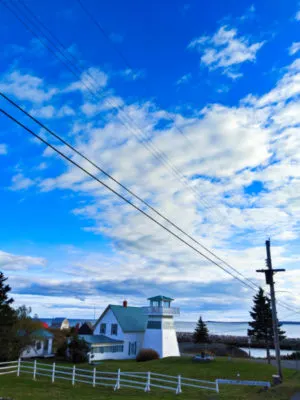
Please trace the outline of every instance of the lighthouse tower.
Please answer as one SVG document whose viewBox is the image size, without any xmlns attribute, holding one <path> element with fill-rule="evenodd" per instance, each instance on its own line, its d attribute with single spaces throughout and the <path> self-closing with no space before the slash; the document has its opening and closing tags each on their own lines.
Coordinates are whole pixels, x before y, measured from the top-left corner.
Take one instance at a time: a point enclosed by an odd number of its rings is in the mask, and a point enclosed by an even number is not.
<svg viewBox="0 0 300 400">
<path fill-rule="evenodd" d="M 171 307 L 172 298 L 161 296 L 162 295 L 149 298 L 150 304 L 148 307 L 144 307 L 144 311 L 148 316 L 148 320 L 146 330 L 144 336 L 143 348 L 151 348 L 157 351 L 161 358 L 171 356 L 180 356 L 173 317 L 179 314 L 179 308 Z"/>
</svg>

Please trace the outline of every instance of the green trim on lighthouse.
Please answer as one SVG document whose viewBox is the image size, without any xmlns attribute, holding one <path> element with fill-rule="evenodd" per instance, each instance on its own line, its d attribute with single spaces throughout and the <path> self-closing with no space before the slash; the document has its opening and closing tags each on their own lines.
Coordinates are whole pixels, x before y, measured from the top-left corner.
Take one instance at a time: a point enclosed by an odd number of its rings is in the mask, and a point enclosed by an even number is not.
<svg viewBox="0 0 300 400">
<path fill-rule="evenodd" d="M 152 301 L 173 301 L 174 299 L 164 296 L 160 295 L 158 296 L 152 297 L 147 299 L 147 300 Z"/>
</svg>

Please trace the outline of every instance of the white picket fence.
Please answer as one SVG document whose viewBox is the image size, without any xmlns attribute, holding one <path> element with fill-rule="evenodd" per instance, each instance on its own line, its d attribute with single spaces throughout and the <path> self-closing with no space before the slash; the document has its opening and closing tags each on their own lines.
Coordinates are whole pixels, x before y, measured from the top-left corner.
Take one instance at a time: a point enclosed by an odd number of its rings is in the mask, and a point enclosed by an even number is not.
<svg viewBox="0 0 300 400">
<path fill-rule="evenodd" d="M 15 373 L 19 376 L 24 373 L 32 375 L 33 380 L 36 380 L 38 376 L 42 376 L 51 378 L 52 383 L 59 379 L 70 381 L 74 387 L 76 382 L 92 385 L 94 387 L 98 385 L 109 386 L 118 391 L 122 387 L 126 387 L 143 390 L 147 392 L 154 388 L 169 390 L 179 394 L 186 388 L 201 389 L 210 390 L 219 393 L 219 384 L 224 385 L 240 385 L 270 387 L 270 382 L 220 379 L 214 381 L 210 381 L 188 378 L 179 375 L 173 376 L 151 372 L 126 372 L 119 369 L 115 372 L 100 371 L 95 368 L 91 369 L 83 369 L 75 366 L 71 367 L 63 366 L 55 363 L 51 364 L 43 363 L 36 360 L 32 361 L 24 361 L 20 359 L 16 361 L 5 362 L 0 363 L 0 375 Z"/>
<path fill-rule="evenodd" d="M 91 369 L 83 369 L 75 366 L 71 367 L 62 366 L 56 363 L 50 364 L 40 362 L 36 360 L 32 361 L 28 361 L 18 360 L 19 361 L 6 362 L 0 363 L 0 374 L 6 374 L 15 373 L 19 376 L 24 373 L 32 375 L 34 381 L 40 376 L 51 378 L 52 383 L 60 379 L 70 381 L 74 387 L 76 382 L 92 385 L 94 387 L 98 385 L 105 386 L 109 386 L 116 390 L 126 387 L 142 390 L 148 392 L 153 388 L 169 390 L 179 394 L 186 388 L 203 389 L 219 392 L 219 386 L 218 381 L 210 381 L 187 378 L 180 376 L 182 375 L 173 376 L 151 372 L 126 372 L 119 369 L 115 372 L 100 371 L 95 368 Z"/>
</svg>

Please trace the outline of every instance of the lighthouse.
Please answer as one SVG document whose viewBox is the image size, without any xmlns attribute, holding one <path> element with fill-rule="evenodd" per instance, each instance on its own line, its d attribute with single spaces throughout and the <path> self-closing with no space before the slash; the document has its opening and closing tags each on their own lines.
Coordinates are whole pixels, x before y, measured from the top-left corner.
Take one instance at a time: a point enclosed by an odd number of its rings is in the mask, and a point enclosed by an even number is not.
<svg viewBox="0 0 300 400">
<path fill-rule="evenodd" d="M 148 307 L 144 307 L 144 312 L 148 315 L 148 319 L 143 342 L 143 348 L 151 348 L 157 351 L 160 357 L 178 356 L 180 355 L 174 323 L 174 316 L 179 314 L 179 308 L 171 307 L 171 304 L 174 299 L 164 296 L 159 295 L 147 299 L 150 303 Z"/>
</svg>

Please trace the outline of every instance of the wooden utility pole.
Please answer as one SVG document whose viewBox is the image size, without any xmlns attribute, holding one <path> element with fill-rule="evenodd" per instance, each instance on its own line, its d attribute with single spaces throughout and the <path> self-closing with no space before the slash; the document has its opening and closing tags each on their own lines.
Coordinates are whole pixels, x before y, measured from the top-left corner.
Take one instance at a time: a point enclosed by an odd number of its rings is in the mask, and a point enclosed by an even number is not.
<svg viewBox="0 0 300 400">
<path fill-rule="evenodd" d="M 272 263 L 270 245 L 270 239 L 266 241 L 266 252 L 267 256 L 266 263 L 268 269 L 257 270 L 257 272 L 265 273 L 266 282 L 270 287 L 272 318 L 274 336 L 274 344 L 276 355 L 277 372 L 281 380 L 283 378 L 281 365 L 280 350 L 280 346 L 278 328 L 278 323 L 276 305 L 275 289 L 274 285 L 274 281 L 273 277 L 275 272 L 284 272 L 286 269 L 272 269 Z"/>
</svg>

